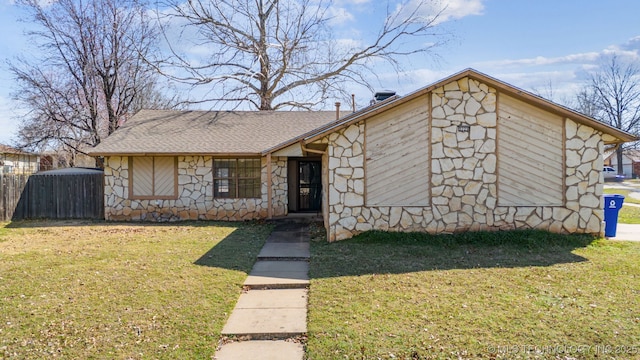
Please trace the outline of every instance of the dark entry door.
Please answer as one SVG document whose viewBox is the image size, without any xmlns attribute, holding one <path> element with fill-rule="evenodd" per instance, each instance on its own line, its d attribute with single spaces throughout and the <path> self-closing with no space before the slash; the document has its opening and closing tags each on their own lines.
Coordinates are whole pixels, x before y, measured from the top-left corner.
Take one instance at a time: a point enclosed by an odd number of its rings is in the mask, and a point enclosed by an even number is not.
<svg viewBox="0 0 640 360">
<path fill-rule="evenodd" d="M 322 189 L 321 166 L 321 161 L 299 161 L 299 193 L 298 197 L 299 211 L 317 211 L 321 209 L 321 195 Z"/>
</svg>

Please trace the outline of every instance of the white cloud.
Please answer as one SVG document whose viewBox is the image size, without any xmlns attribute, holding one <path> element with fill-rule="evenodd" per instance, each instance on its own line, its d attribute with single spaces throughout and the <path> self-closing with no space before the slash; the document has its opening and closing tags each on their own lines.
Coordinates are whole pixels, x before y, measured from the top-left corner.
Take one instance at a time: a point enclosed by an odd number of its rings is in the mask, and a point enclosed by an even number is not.
<svg viewBox="0 0 640 360">
<path fill-rule="evenodd" d="M 328 14 L 330 18 L 331 25 L 339 25 L 354 21 L 355 17 L 344 7 L 330 7 L 328 10 Z"/>
<path fill-rule="evenodd" d="M 361 5 L 366 4 L 371 2 L 371 0 L 340 0 L 336 1 L 337 4 L 348 5 Z"/>
<path fill-rule="evenodd" d="M 445 7 L 442 15 L 443 19 L 441 20 L 442 22 L 450 20 L 459 19 L 469 16 L 474 15 L 482 15 L 484 9 L 483 0 L 448 0 L 443 2 Z"/>
<path fill-rule="evenodd" d="M 577 64 L 587 62 L 595 62 L 601 55 L 601 53 L 595 52 L 586 53 L 572 54 L 559 57 L 550 57 L 538 56 L 534 58 L 514 59 L 510 59 L 491 61 L 478 63 L 477 65 L 485 67 L 494 67 L 498 68 L 503 67 L 536 66 L 552 65 L 572 63 Z"/>
<path fill-rule="evenodd" d="M 426 3 L 422 0 L 411 0 L 403 5 L 398 5 L 397 9 L 408 12 L 414 9 L 419 9 L 420 16 L 429 22 L 433 21 L 433 25 L 437 25 L 449 21 L 461 19 L 468 16 L 477 15 L 482 15 L 484 10 L 483 0 L 446 0 L 430 2 Z"/>
<path fill-rule="evenodd" d="M 640 50 L 640 36 L 637 36 L 630 39 L 625 43 L 620 46 L 621 49 L 628 50 Z"/>
<path fill-rule="evenodd" d="M 472 66 L 495 68 L 497 69 L 509 67 L 515 68 L 522 67 L 536 67 L 551 66 L 576 65 L 584 69 L 593 68 L 599 65 L 603 57 L 607 57 L 615 54 L 624 59 L 635 61 L 640 60 L 640 36 L 637 36 L 620 45 L 612 45 L 599 51 L 571 54 L 554 57 L 537 56 L 532 58 L 510 59 L 480 62 Z"/>
</svg>

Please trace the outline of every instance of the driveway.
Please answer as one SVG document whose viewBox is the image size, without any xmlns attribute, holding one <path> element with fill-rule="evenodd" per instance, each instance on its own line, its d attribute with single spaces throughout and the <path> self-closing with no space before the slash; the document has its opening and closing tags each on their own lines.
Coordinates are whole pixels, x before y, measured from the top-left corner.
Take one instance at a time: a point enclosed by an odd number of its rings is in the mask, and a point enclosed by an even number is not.
<svg viewBox="0 0 640 360">
<path fill-rule="evenodd" d="M 618 223 L 617 226 L 616 237 L 609 239 L 616 240 L 640 241 L 640 224 L 624 224 Z"/>
</svg>

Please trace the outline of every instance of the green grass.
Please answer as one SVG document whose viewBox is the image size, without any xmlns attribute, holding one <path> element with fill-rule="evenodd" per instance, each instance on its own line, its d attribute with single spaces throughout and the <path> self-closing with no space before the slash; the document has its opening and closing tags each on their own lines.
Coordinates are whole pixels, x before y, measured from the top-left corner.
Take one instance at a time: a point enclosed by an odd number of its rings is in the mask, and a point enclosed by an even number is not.
<svg viewBox="0 0 640 360">
<path fill-rule="evenodd" d="M 607 188 L 609 189 L 604 189 L 603 192 L 605 194 L 617 194 L 622 195 L 625 197 L 624 201 L 625 203 L 629 203 L 640 204 L 640 200 L 638 199 L 633 198 L 629 196 L 629 193 L 633 191 L 630 190 L 622 189 L 611 188 Z M 640 192 L 640 191 L 636 191 L 636 192 Z"/>
<path fill-rule="evenodd" d="M 624 206 L 619 210 L 618 217 L 618 222 L 626 224 L 640 224 L 640 207 L 630 206 Z"/>
<path fill-rule="evenodd" d="M 609 358 L 640 358 L 640 243 L 595 240 L 588 236 L 565 236 L 536 231 L 434 235 L 369 232 L 350 240 L 330 244 L 320 241 L 312 241 L 311 282 L 309 301 L 309 332 L 307 349 L 308 359 L 426 359 Z M 613 349 L 625 349 L 632 353 L 612 353 Z"/>
<path fill-rule="evenodd" d="M 23 222 L 0 225 L 0 358 L 40 359 L 54 357 L 73 359 L 80 358 L 139 359 L 211 358 L 215 351 L 222 327 L 239 296 L 242 283 L 272 227 L 253 223 L 219 223 L 197 222 L 174 224 L 123 224 L 80 222 Z"/>
</svg>

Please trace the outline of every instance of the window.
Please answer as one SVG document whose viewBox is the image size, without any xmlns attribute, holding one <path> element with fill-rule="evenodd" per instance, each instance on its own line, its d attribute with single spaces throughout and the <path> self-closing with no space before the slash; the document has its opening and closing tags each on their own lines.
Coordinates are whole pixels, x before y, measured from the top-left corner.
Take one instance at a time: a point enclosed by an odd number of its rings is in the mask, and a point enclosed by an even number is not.
<svg viewBox="0 0 640 360">
<path fill-rule="evenodd" d="M 261 197 L 260 189 L 261 179 L 261 162 L 259 158 L 240 158 L 236 159 L 214 159 L 214 197 L 221 198 L 257 198 Z"/>
<path fill-rule="evenodd" d="M 130 157 L 130 168 L 132 173 L 130 183 L 130 197 L 141 199 L 173 199 L 177 198 L 177 189 L 176 185 L 177 169 L 177 161 L 175 157 Z"/>
</svg>

